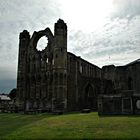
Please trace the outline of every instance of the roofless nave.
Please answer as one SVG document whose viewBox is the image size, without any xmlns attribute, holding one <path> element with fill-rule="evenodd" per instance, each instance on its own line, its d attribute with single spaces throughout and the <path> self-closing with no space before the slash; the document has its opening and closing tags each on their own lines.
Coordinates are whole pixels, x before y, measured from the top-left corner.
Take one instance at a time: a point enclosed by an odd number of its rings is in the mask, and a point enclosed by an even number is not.
<svg viewBox="0 0 140 140">
<path fill-rule="evenodd" d="M 114 113 L 118 114 L 133 113 L 140 113 L 140 75 L 139 77 L 140 69 L 140 61 L 136 61 L 127 65 L 123 66 L 115 67 L 114 65 L 108 66 L 104 66 L 102 69 L 97 66 L 92 64 L 81 58 L 67 51 L 67 25 L 60 18 L 54 26 L 54 35 L 49 28 L 37 32 L 35 31 L 31 37 L 28 31 L 24 30 L 20 35 L 19 44 L 18 73 L 17 78 L 17 97 L 16 104 L 20 110 L 34 110 L 38 109 L 50 111 L 54 112 L 55 111 L 72 111 L 79 110 L 87 108 L 94 110 L 98 110 L 100 114 Z M 40 38 L 46 36 L 48 40 L 47 46 L 44 50 L 40 51 L 37 48 L 37 44 Z"/>
</svg>

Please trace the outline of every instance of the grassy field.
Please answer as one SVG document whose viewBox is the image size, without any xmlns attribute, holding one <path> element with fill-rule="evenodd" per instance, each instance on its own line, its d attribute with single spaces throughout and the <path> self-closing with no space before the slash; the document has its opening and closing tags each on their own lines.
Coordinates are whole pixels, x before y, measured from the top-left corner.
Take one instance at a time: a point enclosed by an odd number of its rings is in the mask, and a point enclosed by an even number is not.
<svg viewBox="0 0 140 140">
<path fill-rule="evenodd" d="M 33 115 L 11 114 L 0 114 L 0 139 L 19 139 L 17 140 L 26 139 L 140 139 L 140 116 L 120 116 L 104 117 L 100 117 L 95 113 L 84 114 L 78 113 L 74 113 L 76 114 L 55 115 L 41 114 Z"/>
</svg>

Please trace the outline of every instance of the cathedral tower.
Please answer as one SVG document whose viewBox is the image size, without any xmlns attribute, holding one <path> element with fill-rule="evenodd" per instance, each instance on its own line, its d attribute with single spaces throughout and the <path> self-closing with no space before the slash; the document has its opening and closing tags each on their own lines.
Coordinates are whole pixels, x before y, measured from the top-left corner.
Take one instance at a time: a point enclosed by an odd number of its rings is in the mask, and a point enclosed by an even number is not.
<svg viewBox="0 0 140 140">
<path fill-rule="evenodd" d="M 67 26 L 64 22 L 64 21 L 60 19 L 55 23 L 54 32 L 54 44 L 53 61 L 53 88 L 52 105 L 52 110 L 66 110 L 67 106 Z"/>
<path fill-rule="evenodd" d="M 27 91 L 26 92 L 27 86 L 27 75 L 26 77 L 27 73 L 27 57 L 28 47 L 30 40 L 30 36 L 28 31 L 26 30 L 24 30 L 24 31 L 20 33 L 19 42 L 19 49 L 18 64 L 17 82 L 17 97 L 19 100 L 21 104 L 22 102 L 20 101 L 24 101 L 26 97 Z"/>
</svg>

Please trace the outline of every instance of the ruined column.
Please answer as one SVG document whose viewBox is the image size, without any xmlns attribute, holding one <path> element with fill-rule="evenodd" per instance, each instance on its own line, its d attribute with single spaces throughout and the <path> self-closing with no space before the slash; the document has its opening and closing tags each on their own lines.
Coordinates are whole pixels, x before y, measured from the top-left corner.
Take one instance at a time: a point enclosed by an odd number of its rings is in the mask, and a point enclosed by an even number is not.
<svg viewBox="0 0 140 140">
<path fill-rule="evenodd" d="M 28 47 L 30 39 L 30 36 L 28 31 L 26 30 L 24 30 L 24 31 L 20 33 L 19 42 L 19 49 L 18 64 L 17 80 L 17 102 L 19 99 L 19 101 L 22 105 L 21 104 L 22 108 L 24 108 L 24 104 L 23 102 L 25 101 L 27 94 L 27 57 Z"/>
<path fill-rule="evenodd" d="M 52 105 L 52 111 L 65 111 L 67 108 L 67 81 L 66 83 L 67 75 L 67 26 L 64 22 L 63 20 L 59 19 L 55 25 L 54 37 L 55 39 L 55 45 L 53 55 L 53 59 L 54 63 L 53 68 L 53 88 Z M 55 78 L 56 78 L 55 74 L 57 73 L 58 76 L 57 81 L 58 79 L 57 83 Z"/>
</svg>

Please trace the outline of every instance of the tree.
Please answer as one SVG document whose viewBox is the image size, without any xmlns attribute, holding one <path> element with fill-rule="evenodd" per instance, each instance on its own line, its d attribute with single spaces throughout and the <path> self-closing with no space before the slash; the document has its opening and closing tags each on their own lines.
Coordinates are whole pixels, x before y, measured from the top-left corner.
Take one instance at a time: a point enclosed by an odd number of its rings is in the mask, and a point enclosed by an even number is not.
<svg viewBox="0 0 140 140">
<path fill-rule="evenodd" d="M 16 97 L 17 89 L 15 88 L 11 90 L 8 96 L 12 99 L 15 99 Z"/>
</svg>

